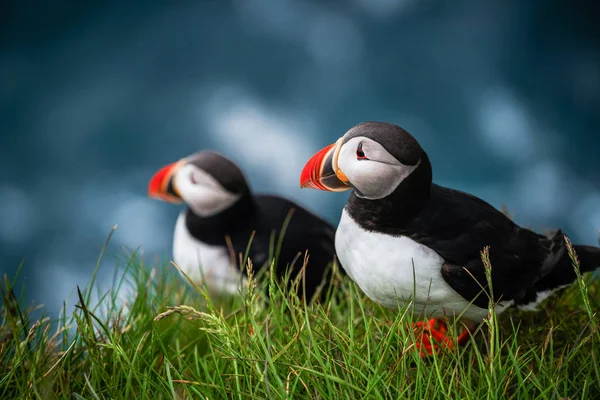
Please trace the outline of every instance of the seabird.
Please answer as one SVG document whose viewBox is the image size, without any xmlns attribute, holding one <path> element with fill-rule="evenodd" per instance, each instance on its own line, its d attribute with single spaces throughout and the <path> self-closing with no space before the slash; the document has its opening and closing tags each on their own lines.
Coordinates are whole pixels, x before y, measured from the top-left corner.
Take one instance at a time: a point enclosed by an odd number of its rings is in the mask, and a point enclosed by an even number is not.
<svg viewBox="0 0 600 400">
<path fill-rule="evenodd" d="M 298 295 L 311 299 L 320 284 L 330 279 L 330 270 L 326 267 L 335 259 L 334 227 L 327 222 L 293 202 L 274 195 L 253 194 L 244 175 L 238 166 L 221 154 L 211 151 L 201 151 L 161 168 L 149 181 L 148 196 L 171 203 L 184 203 L 188 206 L 180 213 L 175 226 L 173 241 L 173 260 L 185 274 L 198 283 L 206 283 L 207 288 L 220 293 L 236 293 L 246 279 L 246 268 L 235 267 L 230 250 L 231 246 L 235 255 L 244 254 L 254 231 L 248 256 L 253 261 L 254 273 L 273 261 L 280 233 L 288 219 L 275 268 L 278 275 L 283 277 L 288 263 L 292 271 L 290 280 L 296 277 L 303 265 L 305 252 L 310 253 L 305 272 L 305 293 L 301 282 Z"/>
<path fill-rule="evenodd" d="M 458 344 L 468 340 L 469 331 L 488 314 L 489 290 L 481 254 L 488 245 L 492 286 L 496 312 L 500 313 L 512 306 L 531 310 L 553 292 L 572 283 L 576 278 L 563 233 L 559 230 L 547 237 L 521 227 L 483 200 L 467 193 L 437 185 L 432 182 L 432 168 L 427 154 L 413 136 L 399 126 L 382 122 L 364 122 L 353 127 L 334 143 L 319 151 L 306 164 L 299 179 L 301 187 L 337 192 L 353 190 L 344 208 L 335 236 L 336 252 L 343 268 L 369 298 L 386 307 L 392 308 L 412 300 L 417 313 L 421 312 L 431 320 L 425 323 L 434 339 L 451 346 L 442 317 L 461 316 L 468 328 L 458 336 Z M 575 244 L 574 249 L 579 259 L 581 272 L 591 271 L 600 266 L 600 248 Z M 424 334 L 423 342 L 417 344 L 429 353 L 437 346 Z M 435 319 L 439 319 L 437 331 L 433 327 Z"/>
</svg>

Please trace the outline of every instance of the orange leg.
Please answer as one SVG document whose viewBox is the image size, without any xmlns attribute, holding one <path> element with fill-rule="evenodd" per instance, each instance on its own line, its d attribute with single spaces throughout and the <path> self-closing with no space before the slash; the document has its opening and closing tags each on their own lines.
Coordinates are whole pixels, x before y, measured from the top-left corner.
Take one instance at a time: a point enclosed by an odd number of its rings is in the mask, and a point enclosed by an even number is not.
<svg viewBox="0 0 600 400">
<path fill-rule="evenodd" d="M 434 351 L 437 351 L 442 348 L 446 348 L 450 350 L 454 350 L 454 342 L 447 334 L 448 332 L 446 324 L 443 320 L 433 318 L 426 321 L 421 321 L 414 324 L 415 328 L 422 331 L 418 333 L 416 346 L 419 351 L 421 356 L 424 358 L 425 354 L 432 355 Z M 463 330 L 457 338 L 457 344 L 462 345 L 466 344 L 473 328 L 469 327 Z"/>
</svg>

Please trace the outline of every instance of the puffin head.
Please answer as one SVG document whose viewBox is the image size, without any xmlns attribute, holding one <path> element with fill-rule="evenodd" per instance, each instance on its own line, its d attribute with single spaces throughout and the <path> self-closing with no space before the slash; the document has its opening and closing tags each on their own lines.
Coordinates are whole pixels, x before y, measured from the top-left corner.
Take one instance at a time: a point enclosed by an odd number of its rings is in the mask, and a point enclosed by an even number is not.
<svg viewBox="0 0 600 400">
<path fill-rule="evenodd" d="M 353 127 L 334 143 L 317 152 L 305 165 L 301 174 L 300 181 L 301 188 L 311 188 L 328 191 L 342 191 L 353 189 L 358 197 L 373 200 L 385 198 L 391 194 L 418 169 L 429 171 L 428 182 L 420 182 L 425 187 L 431 184 L 431 171 L 428 157 L 414 137 L 397 125 L 381 122 L 364 122 Z"/>
<path fill-rule="evenodd" d="M 245 195 L 249 193 L 250 189 L 242 172 L 231 160 L 215 152 L 209 151 L 201 151 L 166 166 L 156 172 L 150 181 L 148 191 L 150 197 L 173 203 L 186 203 L 193 213 L 201 217 L 209 217 L 229 208 Z"/>
</svg>

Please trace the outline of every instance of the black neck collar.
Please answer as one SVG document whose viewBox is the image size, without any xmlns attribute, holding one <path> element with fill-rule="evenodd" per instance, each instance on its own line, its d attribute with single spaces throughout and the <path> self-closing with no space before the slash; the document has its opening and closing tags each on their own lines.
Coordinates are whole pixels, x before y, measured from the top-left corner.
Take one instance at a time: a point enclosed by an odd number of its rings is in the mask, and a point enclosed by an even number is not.
<svg viewBox="0 0 600 400">
<path fill-rule="evenodd" d="M 188 207 L 186 211 L 185 220 L 186 226 L 190 234 L 196 239 L 208 244 L 221 244 L 225 242 L 225 236 L 231 233 L 231 231 L 239 221 L 249 215 L 255 209 L 256 205 L 251 193 L 247 192 L 233 205 L 229 208 L 215 215 L 208 217 L 202 217 L 197 215 Z"/>
<path fill-rule="evenodd" d="M 421 210 L 429 199 L 432 181 L 432 172 L 430 163 L 427 156 L 424 152 L 420 164 L 388 197 L 375 200 L 370 200 L 360 197 L 353 191 L 345 207 L 350 216 L 365 230 L 391 234 L 395 234 L 411 221 Z"/>
</svg>

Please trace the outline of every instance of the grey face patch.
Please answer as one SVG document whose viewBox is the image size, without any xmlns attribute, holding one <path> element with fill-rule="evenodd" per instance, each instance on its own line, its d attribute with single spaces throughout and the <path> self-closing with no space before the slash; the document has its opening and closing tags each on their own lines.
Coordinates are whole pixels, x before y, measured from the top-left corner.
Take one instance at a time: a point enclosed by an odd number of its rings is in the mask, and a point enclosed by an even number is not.
<svg viewBox="0 0 600 400">
<path fill-rule="evenodd" d="M 363 136 L 356 136 L 346 141 L 341 148 L 338 159 L 338 167 L 346 176 L 351 184 L 356 190 L 356 195 L 370 200 L 381 199 L 393 193 L 400 183 L 414 171 L 419 166 L 420 160 L 414 165 L 404 165 L 392 155 L 380 144 L 374 140 Z M 362 153 L 356 154 L 360 143 Z"/>
<path fill-rule="evenodd" d="M 184 201 L 192 210 L 197 215 L 201 217 L 210 217 L 232 206 L 242 195 L 233 193 L 225 188 L 209 173 L 193 164 L 186 164 L 179 168 L 174 177 L 174 186 Z"/>
</svg>

